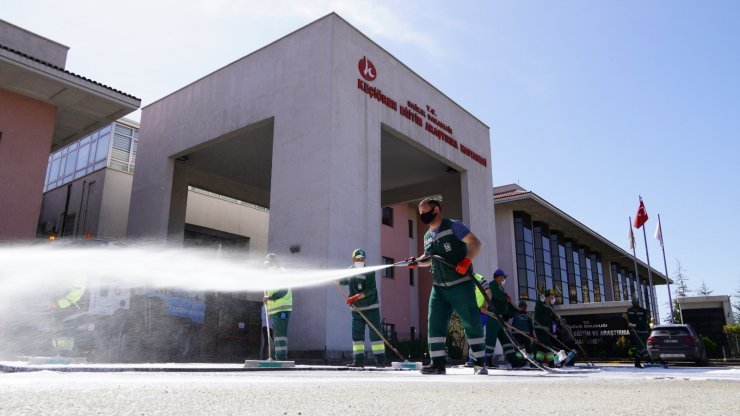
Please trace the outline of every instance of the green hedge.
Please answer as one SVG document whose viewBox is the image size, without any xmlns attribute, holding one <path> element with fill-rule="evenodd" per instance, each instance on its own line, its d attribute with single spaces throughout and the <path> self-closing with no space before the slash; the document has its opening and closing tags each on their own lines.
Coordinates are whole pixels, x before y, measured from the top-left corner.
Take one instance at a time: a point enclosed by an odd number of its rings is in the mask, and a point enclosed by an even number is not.
<svg viewBox="0 0 740 416">
<path fill-rule="evenodd" d="M 730 353 L 730 357 L 736 358 L 740 358 L 740 324 L 733 325 L 727 325 L 723 326 L 723 330 L 726 336 Z"/>
</svg>

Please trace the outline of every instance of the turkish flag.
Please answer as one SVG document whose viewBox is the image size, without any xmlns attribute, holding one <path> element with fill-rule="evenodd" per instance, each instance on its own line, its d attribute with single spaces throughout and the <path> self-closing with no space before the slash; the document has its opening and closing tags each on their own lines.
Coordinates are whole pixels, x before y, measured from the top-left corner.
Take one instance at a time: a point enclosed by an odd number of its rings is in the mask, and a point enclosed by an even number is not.
<svg viewBox="0 0 740 416">
<path fill-rule="evenodd" d="M 638 210 L 636 216 L 634 220 L 634 227 L 639 229 L 644 223 L 648 221 L 649 217 L 643 202 L 641 198 L 640 197 L 640 202 Z"/>
</svg>

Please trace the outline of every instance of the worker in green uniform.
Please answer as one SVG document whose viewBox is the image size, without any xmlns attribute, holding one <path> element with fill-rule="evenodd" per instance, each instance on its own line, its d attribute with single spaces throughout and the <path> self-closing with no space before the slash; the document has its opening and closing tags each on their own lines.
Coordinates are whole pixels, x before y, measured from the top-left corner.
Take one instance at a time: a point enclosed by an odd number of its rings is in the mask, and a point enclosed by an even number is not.
<svg viewBox="0 0 740 416">
<path fill-rule="evenodd" d="M 272 322 L 275 356 L 276 360 L 286 360 L 288 349 L 288 339 L 287 335 L 289 318 L 292 310 L 292 292 L 290 288 L 285 289 L 269 290 L 265 292 L 264 301 L 266 305 L 268 315 Z M 269 270 L 276 271 L 280 270 L 280 263 L 277 255 L 273 253 L 269 253 L 266 258 L 264 263 Z"/>
<path fill-rule="evenodd" d="M 541 346 L 535 346 L 535 359 L 540 362 L 543 362 L 550 365 L 554 365 L 554 355 L 551 350 L 553 345 L 552 337 L 554 324 L 557 324 L 557 317 L 552 307 L 554 306 L 556 295 L 554 289 L 548 289 L 545 293 L 544 300 L 538 299 L 535 307 L 534 320 L 535 334 L 538 341 L 551 349 L 546 349 Z"/>
<path fill-rule="evenodd" d="M 474 258 L 478 255 L 481 245 L 480 240 L 460 221 L 443 218 L 441 200 L 436 198 L 426 198 L 419 203 L 420 220 L 429 227 L 424 236 L 424 254 L 417 259 L 413 258 L 407 259 L 409 267 L 431 267 L 433 282 L 429 300 L 428 317 L 428 346 L 431 363 L 421 369 L 422 374 L 446 374 L 446 358 L 445 345 L 448 333 L 450 319 L 453 311 L 459 316 L 467 341 L 476 360 L 475 374 L 484 375 L 488 373 L 484 365 L 484 335 L 474 292 L 476 288 L 472 279 L 468 274 Z M 433 257 L 435 255 L 445 258 L 445 263 Z"/>
<path fill-rule="evenodd" d="M 632 341 L 636 351 L 635 356 L 634 365 L 638 368 L 643 368 L 642 361 L 653 363 L 646 348 L 647 339 L 649 335 L 650 329 L 648 323 L 648 311 L 639 305 L 639 300 L 633 298 L 632 305 L 623 316 L 627 319 Z"/>
<path fill-rule="evenodd" d="M 488 308 L 488 304 L 487 299 L 491 299 L 491 291 L 487 280 L 482 274 L 474 273 L 474 277 L 485 291 L 485 295 L 476 287 L 474 289 L 476 300 L 476 304 L 480 311 L 480 316 L 481 322 L 485 329 L 488 316 L 486 313 Z M 468 359 L 464 365 L 466 367 L 474 367 L 476 361 L 471 349 L 468 346 Z"/>
<path fill-rule="evenodd" d="M 515 347 L 507 335 L 502 323 L 507 321 L 513 317 L 517 310 L 510 302 L 510 298 L 505 292 L 503 286 L 506 279 L 507 275 L 502 269 L 498 269 L 494 272 L 493 281 L 495 282 L 489 285 L 492 296 L 492 303 L 489 307 L 489 311 L 495 313 L 503 322 L 497 319 L 488 319 L 486 324 L 485 335 L 485 355 L 486 365 L 493 366 L 492 357 L 496 346 L 497 340 L 501 344 L 504 355 L 509 363 L 513 367 L 519 367 L 524 364 L 524 358 Z"/>
<path fill-rule="evenodd" d="M 73 280 L 73 285 L 67 293 L 58 298 L 54 299 L 48 305 L 51 315 L 52 345 L 57 355 L 69 355 L 75 347 L 75 329 L 77 326 L 77 322 L 74 318 L 88 307 L 89 295 L 86 296 L 87 292 L 87 280 L 84 278 L 77 278 Z"/>
<path fill-rule="evenodd" d="M 527 304 L 526 300 L 522 299 L 518 303 L 518 309 L 512 319 L 512 326 L 517 329 L 529 335 L 530 339 L 534 337 L 534 326 L 532 320 L 527 311 Z M 532 354 L 532 342 L 523 334 L 515 332 L 513 335 L 516 341 L 525 348 L 526 352 Z"/>
<path fill-rule="evenodd" d="M 362 273 L 360 269 L 364 268 L 366 255 L 364 249 L 356 249 L 352 253 L 353 268 L 358 269 L 359 274 L 339 280 L 339 284 L 349 286 L 349 295 L 346 300 L 347 305 L 353 305 L 352 318 L 353 362 L 347 367 L 363 367 L 365 360 L 365 335 L 367 323 L 358 310 L 362 313 L 375 328 L 380 328 L 381 322 L 375 272 Z M 372 352 L 374 356 L 376 365 L 379 369 L 385 366 L 385 347 L 384 342 L 374 330 L 370 329 L 369 334 Z"/>
</svg>

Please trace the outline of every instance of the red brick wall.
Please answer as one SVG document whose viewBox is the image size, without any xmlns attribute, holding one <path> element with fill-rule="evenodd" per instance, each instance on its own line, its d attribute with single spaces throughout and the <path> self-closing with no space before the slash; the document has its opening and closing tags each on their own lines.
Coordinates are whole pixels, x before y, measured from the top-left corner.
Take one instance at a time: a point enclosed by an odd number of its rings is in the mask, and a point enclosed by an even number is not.
<svg viewBox="0 0 740 416">
<path fill-rule="evenodd" d="M 28 97 L 0 88 L 0 131 L 3 135 L 0 139 L 0 240 L 19 239 L 30 239 L 35 236 L 42 198 L 43 186 L 56 118 L 56 107 Z"/>
</svg>

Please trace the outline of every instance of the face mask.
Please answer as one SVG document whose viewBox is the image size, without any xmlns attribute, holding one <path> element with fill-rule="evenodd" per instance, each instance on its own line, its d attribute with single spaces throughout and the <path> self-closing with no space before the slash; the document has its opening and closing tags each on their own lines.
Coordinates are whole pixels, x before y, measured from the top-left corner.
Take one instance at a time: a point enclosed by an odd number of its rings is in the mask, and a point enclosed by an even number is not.
<svg viewBox="0 0 740 416">
<path fill-rule="evenodd" d="M 549 303 L 552 305 L 556 304 L 555 303 L 555 299 L 553 299 L 555 298 L 551 299 Z"/>
<path fill-rule="evenodd" d="M 355 261 L 354 263 L 354 267 L 357 268 L 361 268 L 365 266 L 365 264 L 366 263 L 362 262 Z"/>
<path fill-rule="evenodd" d="M 503 287 L 505 285 L 506 279 L 502 279 L 500 285 Z"/>
<path fill-rule="evenodd" d="M 431 223 L 436 216 L 436 213 L 434 213 L 434 208 L 432 208 L 432 210 L 420 214 L 420 218 L 423 223 L 427 224 Z"/>
</svg>

